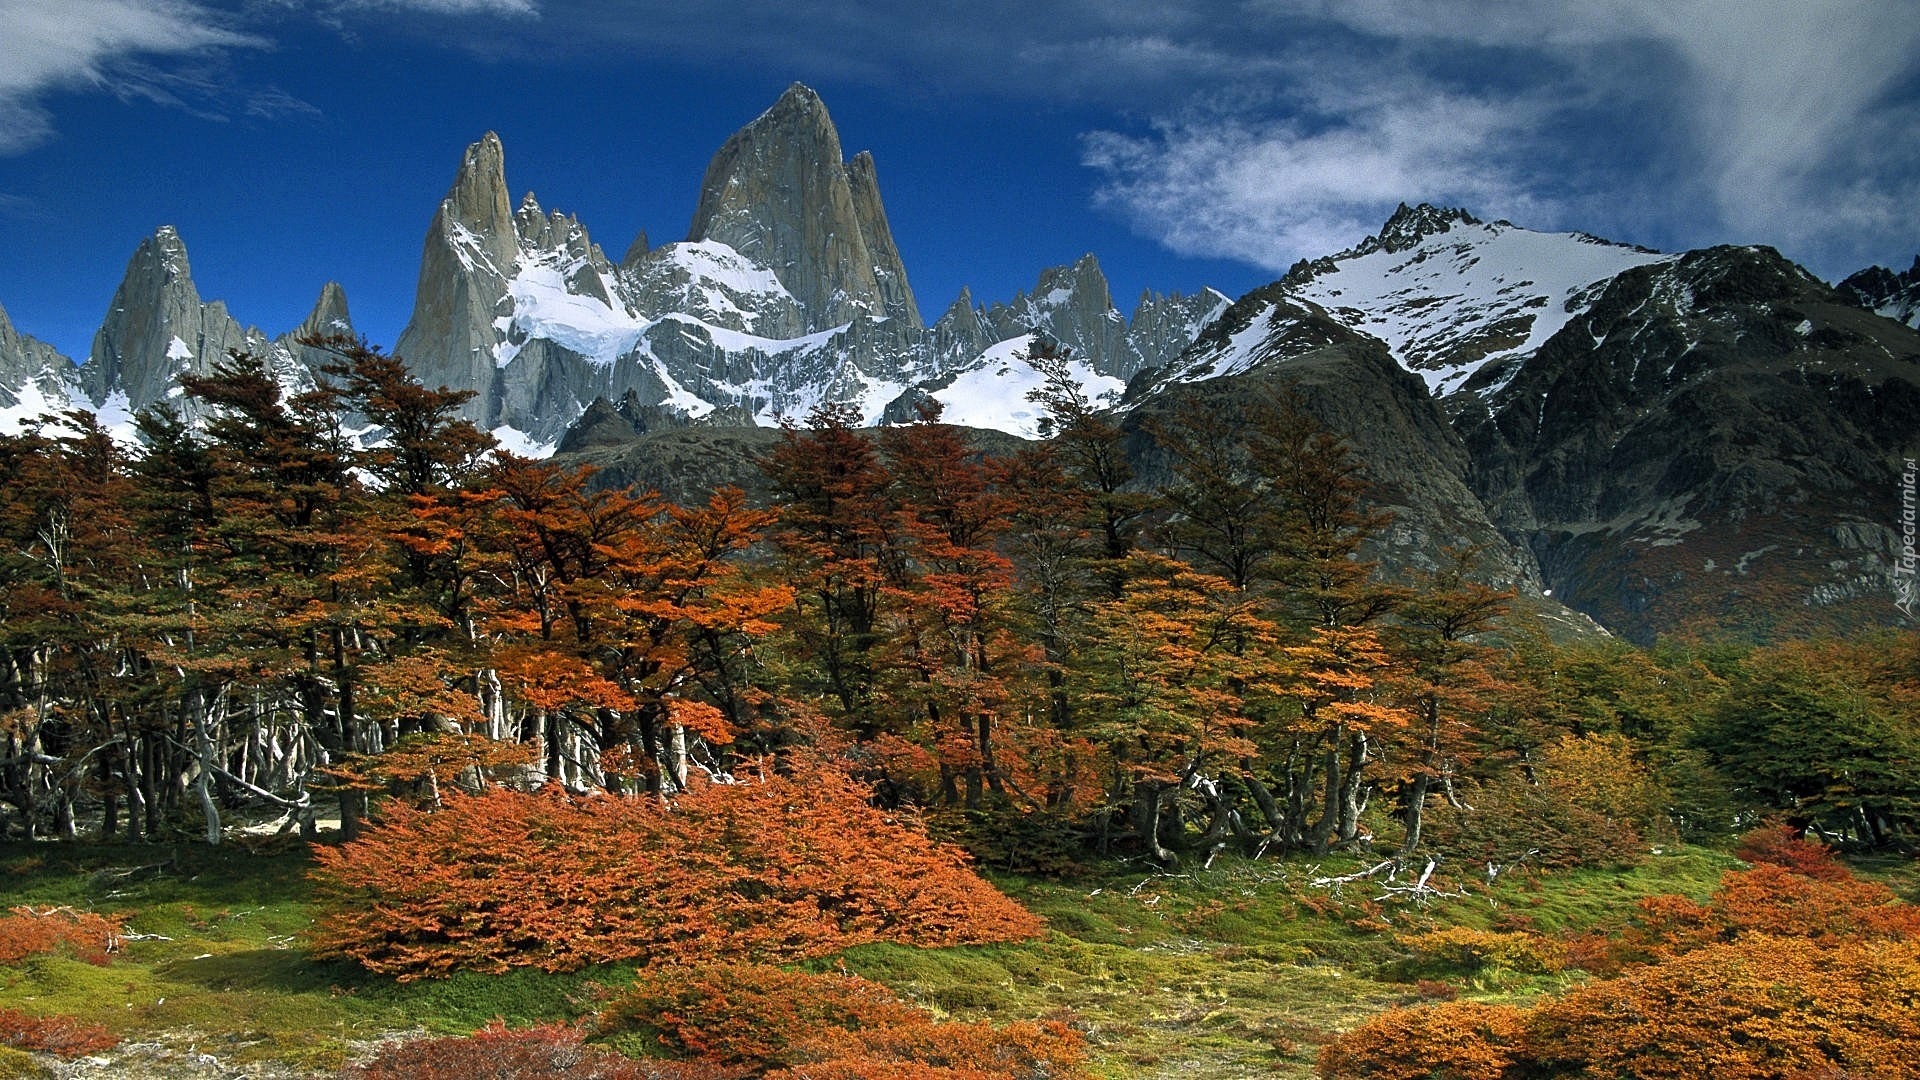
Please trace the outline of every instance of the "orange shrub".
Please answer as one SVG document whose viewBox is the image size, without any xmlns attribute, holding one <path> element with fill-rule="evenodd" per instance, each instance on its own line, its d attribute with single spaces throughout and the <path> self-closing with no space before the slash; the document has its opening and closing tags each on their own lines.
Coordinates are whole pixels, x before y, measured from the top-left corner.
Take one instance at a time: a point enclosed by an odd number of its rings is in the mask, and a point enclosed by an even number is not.
<svg viewBox="0 0 1920 1080">
<path fill-rule="evenodd" d="M 1083 1042 L 1078 1034 L 1058 1022 L 992 1024 L 937 1021 L 924 1009 L 899 1000 L 886 987 L 852 974 L 809 974 L 750 962 L 686 967 L 654 967 L 641 971 L 634 987 L 608 1002 L 598 1018 L 603 1032 L 641 1031 L 652 1035 L 665 1050 L 780 1080 L 1070 1080 L 1085 1076 Z"/>
<path fill-rule="evenodd" d="M 34 1016 L 9 1008 L 0 1008 L 0 1045 L 31 1052 L 45 1052 L 69 1059 L 106 1050 L 116 1045 L 119 1040 L 107 1028 L 62 1015 Z"/>
<path fill-rule="evenodd" d="M 1327 1080 L 1504 1080 L 1524 1054 L 1524 1012 L 1515 1008 L 1469 1002 L 1450 1002 L 1441 1004 L 1392 1009 L 1347 1032 L 1321 1049 L 1317 1071 Z"/>
<path fill-rule="evenodd" d="M 1731 944 L 1714 945 L 1575 990 L 1534 1010 L 1528 1024 L 1529 1057 L 1548 1075 L 1629 1076 L 1641 1080 L 1772 1080 L 1783 1077 L 1912 1078 L 1920 1031 L 1920 942 L 1866 941 L 1827 947 L 1802 939 L 1756 935 Z"/>
<path fill-rule="evenodd" d="M 651 1032 L 665 1050 L 760 1071 L 788 1062 L 796 1053 L 796 1045 L 827 1030 L 843 1031 L 911 1024 L 924 1018 L 924 1011 L 900 1001 L 884 986 L 853 975 L 817 975 L 748 962 L 689 966 L 652 966 L 638 972 L 635 986 L 604 1003 L 597 1020 L 603 1033 L 636 1030 Z"/>
<path fill-rule="evenodd" d="M 1489 967 L 1534 974 L 1555 972 L 1565 966 L 1566 949 L 1559 943 L 1532 933 L 1513 931 L 1485 931 L 1462 926 L 1452 926 L 1416 934 L 1399 936 L 1399 942 L 1414 952 L 1416 970 L 1446 974 L 1470 974 Z"/>
<path fill-rule="evenodd" d="M 1875 940 L 1824 947 L 1809 940 L 1755 935 L 1731 944 L 1714 944 L 1612 979 L 1593 982 L 1528 1010 L 1460 1002 L 1388 1011 L 1323 1048 L 1318 1068 L 1324 1080 L 1513 1080 L 1520 1077 L 1631 1077 L 1635 1080 L 1770 1080 L 1845 1077 L 1851 1080 L 1911 1080 L 1914 1049 L 1920 1041 L 1920 942 Z"/>
<path fill-rule="evenodd" d="M 7 916 L 0 916 L 0 965 L 12 966 L 31 956 L 61 952 L 89 963 L 104 965 L 120 945 L 121 920 L 60 907 L 39 913 L 27 906 L 17 906 Z"/>
<path fill-rule="evenodd" d="M 1748 870 L 1724 873 L 1720 887 L 1703 906 L 1676 894 L 1652 896 L 1639 900 L 1635 920 L 1596 963 L 1584 963 L 1591 970 L 1608 970 L 1610 966 L 1669 958 L 1711 945 L 1739 941 L 1755 934 L 1804 939 L 1826 946 L 1854 940 L 1920 940 L 1920 908 L 1900 902 L 1892 890 L 1883 884 L 1859 879 L 1840 866 L 1837 876 L 1822 869 L 1816 878 L 1774 862 L 1761 861 Z"/>
<path fill-rule="evenodd" d="M 464 969 L 496 973 L 518 965 L 560 971 L 620 960 L 787 959 L 817 956 L 872 940 L 929 946 L 1013 940 L 1036 936 L 1044 924 L 971 872 L 961 851 L 932 842 L 915 822 L 872 808 L 857 785 L 835 771 L 696 790 L 664 809 L 653 800 L 518 793 L 450 794 L 439 812 L 392 806 L 385 823 L 345 846 L 316 849 L 315 892 L 320 911 L 309 945 L 319 957 L 344 957 L 403 980 Z"/>
<path fill-rule="evenodd" d="M 1754 864 L 1766 863 L 1777 865 L 1808 877 L 1823 880 L 1841 880 L 1851 876 L 1850 871 L 1833 856 L 1831 849 L 1822 844 L 1807 840 L 1785 825 L 1774 824 L 1755 828 L 1741 837 L 1734 852 L 1735 856 L 1743 861 Z"/>
</svg>

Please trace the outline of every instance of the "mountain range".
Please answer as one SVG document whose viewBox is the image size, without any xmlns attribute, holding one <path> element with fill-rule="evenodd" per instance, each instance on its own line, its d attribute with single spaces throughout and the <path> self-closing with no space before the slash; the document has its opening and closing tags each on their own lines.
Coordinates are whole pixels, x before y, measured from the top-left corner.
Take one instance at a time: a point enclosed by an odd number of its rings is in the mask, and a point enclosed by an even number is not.
<svg viewBox="0 0 1920 1080">
<path fill-rule="evenodd" d="M 1920 438 L 1920 270 L 1867 269 L 1831 287 L 1767 247 L 1723 247 L 1666 254 L 1577 233 L 1542 232 L 1431 205 L 1401 206 L 1378 233 L 1240 297 L 1146 293 L 1123 315 L 1094 256 L 1041 272 L 1033 291 L 984 305 L 965 290 L 928 324 L 888 225 L 872 155 L 847 156 L 821 98 L 797 83 L 714 154 L 685 240 L 653 246 L 640 235 L 613 261 L 576 218 L 509 195 L 504 146 L 490 132 L 467 149 L 426 231 L 413 313 L 394 348 L 423 383 L 475 391 L 468 415 L 514 450 L 594 461 L 607 483 L 641 482 L 688 497 L 718 482 L 753 482 L 752 456 L 822 402 L 851 403 L 871 425 L 911 418 L 920 401 L 939 400 L 945 420 L 1015 439 L 1039 435 L 1026 352 L 1038 336 L 1064 345 L 1089 396 L 1124 419 L 1143 484 L 1166 474 L 1147 429 L 1150 417 L 1196 396 L 1229 418 L 1281 383 L 1355 446 L 1394 521 L 1376 551 L 1394 571 L 1434 567 L 1446 546 L 1472 544 L 1484 577 L 1522 592 L 1533 608 L 1635 637 L 1732 625 L 1760 635 L 1899 621 L 1893 598 L 1901 467 Z M 0 431 L 75 405 L 124 432 L 134 411 L 165 401 L 193 413 L 177 381 L 238 349 L 259 353 L 289 392 L 312 384 L 319 361 L 303 337 L 354 333 L 343 290 L 327 284 L 303 325 L 272 338 L 197 294 L 181 236 L 164 226 L 138 246 L 83 364 L 17 332 L 0 309 Z"/>
</svg>

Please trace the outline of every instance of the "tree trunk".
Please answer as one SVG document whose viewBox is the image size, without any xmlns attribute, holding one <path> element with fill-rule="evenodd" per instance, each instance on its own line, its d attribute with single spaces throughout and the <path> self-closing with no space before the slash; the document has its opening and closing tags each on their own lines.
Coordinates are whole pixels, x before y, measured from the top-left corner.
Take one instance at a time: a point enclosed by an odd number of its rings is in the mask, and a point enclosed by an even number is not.
<svg viewBox="0 0 1920 1080">
<path fill-rule="evenodd" d="M 1432 778 L 1429 773 L 1423 772 L 1414 779 L 1408 791 L 1403 817 L 1405 828 L 1405 837 L 1399 853 L 1402 858 L 1411 856 L 1417 848 L 1421 840 L 1424 817 L 1424 806 L 1432 785 Z"/>
</svg>

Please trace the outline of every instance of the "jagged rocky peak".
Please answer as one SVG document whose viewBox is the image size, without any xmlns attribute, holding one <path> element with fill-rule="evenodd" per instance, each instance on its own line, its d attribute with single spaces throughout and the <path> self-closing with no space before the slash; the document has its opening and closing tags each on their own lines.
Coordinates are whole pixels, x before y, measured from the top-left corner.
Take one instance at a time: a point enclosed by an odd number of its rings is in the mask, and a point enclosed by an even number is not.
<svg viewBox="0 0 1920 1080">
<path fill-rule="evenodd" d="M 917 330 L 923 325 L 882 208 L 870 154 L 845 164 L 837 131 L 817 93 L 797 82 L 766 112 L 728 139 L 709 164 L 688 238 L 692 242 L 712 241 L 727 245 L 757 265 L 770 269 L 804 309 L 808 331 L 826 330 L 862 316 L 896 319 Z"/>
<path fill-rule="evenodd" d="M 623 256 L 620 265 L 623 270 L 631 270 L 646 258 L 651 251 L 648 235 L 644 229 L 638 232 Z"/>
<path fill-rule="evenodd" d="M 478 141 L 467 148 L 454 181 L 436 216 L 435 224 L 451 239 L 465 239 L 457 235 L 461 231 L 468 233 L 477 247 L 494 258 L 497 269 L 504 274 L 511 273 L 516 253 L 516 230 L 505 175 L 503 146 L 496 133 L 489 131 Z"/>
<path fill-rule="evenodd" d="M 1042 271 L 1033 292 L 1018 294 L 1010 303 L 994 305 L 987 314 L 996 340 L 1004 340 L 1040 330 L 1066 347 L 1098 373 L 1126 377 L 1131 358 L 1126 355 L 1126 321 L 1114 307 L 1109 284 L 1095 256 L 1087 253 L 1070 266 L 1055 266 Z"/>
<path fill-rule="evenodd" d="M 617 306 L 608 282 L 613 278 L 613 267 L 577 217 L 560 211 L 544 212 L 533 192 L 528 191 L 515 214 L 515 231 L 519 239 L 519 258 L 524 263 L 529 259 L 562 272 L 568 293 L 593 297 L 610 308 Z"/>
<path fill-rule="evenodd" d="M 338 281 L 329 281 L 323 287 L 311 312 L 292 334 L 297 339 L 312 337 L 352 337 L 354 332 L 344 289 Z"/>
<path fill-rule="evenodd" d="M 1375 250 L 1398 252 L 1412 248 L 1425 238 L 1450 232 L 1455 225 L 1479 225 L 1481 221 L 1463 209 L 1436 207 L 1426 202 L 1412 208 L 1401 202 L 1378 235 L 1362 242 L 1355 250 L 1355 254 L 1365 254 Z"/>
<path fill-rule="evenodd" d="M 203 374 L 232 350 L 250 350 L 265 345 L 263 336 L 243 330 L 220 301 L 203 304 L 191 277 L 186 246 L 174 226 L 163 226 L 136 248 L 81 372 L 83 386 L 95 403 L 124 392 L 129 406 L 136 409 L 179 394 L 177 380 L 182 373 Z"/>
<path fill-rule="evenodd" d="M 1876 265 L 1852 274 L 1841 282 L 1837 288 L 1841 294 L 1860 306 L 1913 327 L 1920 328 L 1920 256 L 1916 256 L 1912 267 L 1903 272 L 1897 273 L 1886 267 Z"/>
<path fill-rule="evenodd" d="M 505 313 L 508 283 L 519 266 L 519 238 L 505 180 L 503 147 L 497 135 L 490 131 L 466 149 L 450 189 L 436 211 L 426 233 L 413 313 L 394 347 L 423 384 L 481 391 L 463 410 L 470 419 L 482 419 L 495 368 L 495 319 Z"/>
<path fill-rule="evenodd" d="M 269 354 L 270 365 L 282 374 L 283 387 L 293 388 L 311 380 L 314 373 L 324 366 L 338 361 L 340 357 L 327 349 L 308 345 L 303 342 L 319 339 L 356 341 L 359 337 L 353 326 L 344 289 L 338 282 L 329 281 L 323 287 L 311 311 L 299 325 L 276 340 Z"/>
</svg>

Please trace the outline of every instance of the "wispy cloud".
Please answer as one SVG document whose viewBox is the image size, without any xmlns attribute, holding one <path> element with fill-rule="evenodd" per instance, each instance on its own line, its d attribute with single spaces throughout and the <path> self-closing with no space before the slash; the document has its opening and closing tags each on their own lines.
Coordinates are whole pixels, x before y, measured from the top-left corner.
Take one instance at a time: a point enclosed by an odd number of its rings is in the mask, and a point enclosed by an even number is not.
<svg viewBox="0 0 1920 1080">
<path fill-rule="evenodd" d="M 537 16 L 541 10 L 538 0 L 333 0 L 328 6 L 337 11 L 368 11 L 372 10 L 410 12 L 452 16 L 490 15 L 495 16 Z"/>
<path fill-rule="evenodd" d="M 139 58 L 191 56 L 222 49 L 262 46 L 263 40 L 234 29 L 218 14 L 185 0 L 0 0 L 0 25 L 7 26 L 6 62 L 0 65 L 0 153 L 18 153 L 44 140 L 54 132 L 51 117 L 41 103 L 44 95 L 57 90 L 94 87 L 125 94 L 157 96 L 166 92 L 126 66 Z"/>
<path fill-rule="evenodd" d="M 1098 133 L 1088 138 L 1085 158 L 1104 178 L 1099 198 L 1178 251 L 1232 255 L 1270 267 L 1327 250 L 1335 232 L 1348 242 L 1400 199 L 1439 198 L 1532 222 L 1597 228 L 1624 222 L 1684 244 L 1729 240 L 1774 242 L 1836 274 L 1903 229 L 1909 245 L 1920 222 L 1920 154 L 1911 81 L 1920 65 L 1920 23 L 1907 0 L 1440 0 L 1414 5 L 1376 0 L 1258 0 L 1246 7 L 1241 33 L 1259 42 L 1284 25 L 1305 42 L 1318 38 L 1317 60 L 1258 74 L 1267 94 L 1208 118 L 1162 113 L 1146 133 Z"/>
<path fill-rule="evenodd" d="M 1499 149 L 1539 122 L 1542 106 L 1408 88 L 1327 119 L 1201 115 L 1158 123 L 1149 136 L 1099 132 L 1086 137 L 1085 161 L 1108 178 L 1097 198 L 1181 254 L 1236 258 L 1278 272 L 1302 256 L 1331 253 L 1378 229 L 1383 205 L 1424 200 L 1500 209 L 1516 217 L 1549 209 L 1523 182 L 1524 168 L 1499 161 Z"/>
<path fill-rule="evenodd" d="M 264 118 L 317 113 L 317 108 L 276 88 L 237 88 L 229 86 L 213 61 L 230 50 L 272 48 L 273 17 L 292 18 L 303 12 L 324 17 L 381 12 L 448 16 L 537 17 L 540 0 L 261 0 L 246 19 L 193 0 L 0 0 L 0 25 L 5 27 L 4 56 L 0 56 L 0 154 L 18 154 L 55 135 L 54 119 L 44 103 L 48 95 L 61 91 L 92 90 L 113 94 L 124 100 L 143 100 L 218 120 L 233 112 Z"/>
</svg>

